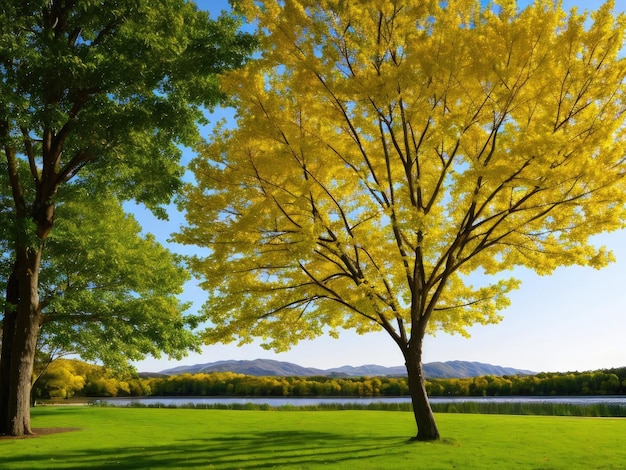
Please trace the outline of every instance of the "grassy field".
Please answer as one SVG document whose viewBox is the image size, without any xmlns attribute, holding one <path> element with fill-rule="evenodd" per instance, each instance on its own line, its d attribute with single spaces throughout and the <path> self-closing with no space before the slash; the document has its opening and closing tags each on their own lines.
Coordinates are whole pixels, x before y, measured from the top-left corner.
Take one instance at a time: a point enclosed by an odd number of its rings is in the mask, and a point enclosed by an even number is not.
<svg viewBox="0 0 626 470">
<path fill-rule="evenodd" d="M 258 469 L 268 468 L 291 469 L 480 469 L 626 469 L 626 419 L 454 414 L 438 414 L 437 418 L 443 438 L 439 443 L 408 442 L 408 438 L 416 433 L 411 413 L 391 411 L 251 411 L 60 406 L 34 408 L 32 414 L 34 428 L 81 428 L 68 432 L 40 435 L 33 438 L 0 440 L 0 469 L 112 469 L 116 468 L 149 469 L 173 468 Z"/>
</svg>

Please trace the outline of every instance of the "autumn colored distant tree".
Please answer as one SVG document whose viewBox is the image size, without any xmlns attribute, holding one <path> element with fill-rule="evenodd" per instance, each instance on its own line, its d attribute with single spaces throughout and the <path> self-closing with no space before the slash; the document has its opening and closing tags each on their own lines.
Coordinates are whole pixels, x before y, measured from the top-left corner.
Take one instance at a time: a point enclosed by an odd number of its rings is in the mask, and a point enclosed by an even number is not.
<svg viewBox="0 0 626 470">
<path fill-rule="evenodd" d="M 547 275 L 560 265 L 587 265 L 599 268 L 611 261 L 611 253 L 592 244 L 590 236 L 625 226 L 624 185 L 626 146 L 624 130 L 626 60 L 620 58 L 626 18 L 614 16 L 612 1 L 590 15 L 563 11 L 558 2 L 539 0 L 521 11 L 513 0 L 495 2 L 483 8 L 478 0 L 435 1 L 413 0 L 372 1 L 246 0 L 239 2 L 264 35 L 262 58 L 223 78 L 223 91 L 236 97 L 237 121 L 235 130 L 219 129 L 193 166 L 198 185 L 188 188 L 185 205 L 189 223 L 177 240 L 211 249 L 209 255 L 192 258 L 191 264 L 212 296 L 204 308 L 213 325 L 206 333 L 206 342 L 264 339 L 267 347 L 282 351 L 301 340 L 351 327 L 360 333 L 384 329 L 404 354 L 419 440 L 440 438 L 424 386 L 422 358 L 424 336 L 437 330 L 465 334 L 467 326 L 497 322 L 517 281 L 499 274 L 520 265 Z"/>
<path fill-rule="evenodd" d="M 45 243 L 53 230 L 62 186 L 80 183 L 93 189 L 104 188 L 120 200 L 136 200 L 164 217 L 164 205 L 179 187 L 183 169 L 179 163 L 182 145 L 194 146 L 198 140 L 197 124 L 204 121 L 203 108 L 215 106 L 222 98 L 216 74 L 241 65 L 254 43 L 250 35 L 238 33 L 239 21 L 229 15 L 213 21 L 191 1 L 118 0 L 114 2 L 58 0 L 35 2 L 4 0 L 0 3 L 0 146 L 2 183 L 0 217 L 7 225 L 0 232 L 8 251 L 3 253 L 2 262 L 8 280 L 3 311 L 2 357 L 0 363 L 0 432 L 15 435 L 30 434 L 30 386 L 38 334 L 43 312 L 49 301 L 40 290 L 39 277 Z"/>
<path fill-rule="evenodd" d="M 58 359 L 52 363 L 38 376 L 33 388 L 33 392 L 37 397 L 50 398 L 69 398 L 84 388 L 87 374 L 90 369 L 96 369 L 98 366 L 91 366 L 76 360 Z"/>
</svg>

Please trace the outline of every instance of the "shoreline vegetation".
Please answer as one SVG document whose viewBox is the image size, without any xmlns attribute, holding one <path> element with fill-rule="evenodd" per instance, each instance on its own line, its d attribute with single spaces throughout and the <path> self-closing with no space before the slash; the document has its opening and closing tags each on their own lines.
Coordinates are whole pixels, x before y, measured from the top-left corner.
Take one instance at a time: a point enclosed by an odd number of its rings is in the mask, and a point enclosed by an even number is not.
<svg viewBox="0 0 626 470">
<path fill-rule="evenodd" d="M 345 403 L 333 403 L 331 398 L 325 397 L 329 402 L 324 403 L 300 405 L 292 404 L 273 405 L 269 403 L 196 403 L 189 401 L 185 402 L 185 397 L 177 397 L 177 403 L 154 401 L 150 403 L 138 402 L 132 402 L 122 405 L 116 404 L 114 400 L 99 399 L 95 400 L 84 398 L 46 400 L 39 402 L 36 406 L 85 406 L 127 408 L 160 408 L 179 409 L 257 411 L 401 411 L 409 412 L 413 410 L 410 402 L 397 402 L 391 403 L 379 402 L 361 403 L 355 402 Z M 626 403 L 604 403 L 595 401 L 591 403 L 537 402 L 501 402 L 485 400 L 479 400 L 473 401 L 469 399 L 464 401 L 442 402 L 430 402 L 434 413 L 487 414 L 543 416 L 596 417 L 610 417 L 615 418 L 626 417 Z"/>
<path fill-rule="evenodd" d="M 379 402 L 357 403 L 362 398 L 375 398 L 409 397 L 407 378 L 402 376 L 373 377 L 299 376 L 256 376 L 230 372 L 188 373 L 148 377 L 121 373 L 73 359 L 60 359 L 50 364 L 48 368 L 38 379 L 33 388 L 33 405 L 89 405 L 101 407 L 172 408 L 299 411 L 320 410 L 324 411 L 345 410 L 412 411 L 411 401 L 389 403 Z M 607 417 L 626 417 L 626 404 L 592 400 L 587 403 L 548 402 L 489 400 L 489 397 L 504 397 L 553 398 L 557 397 L 626 396 L 626 367 L 585 372 L 543 373 L 528 375 L 483 376 L 468 378 L 435 378 L 427 380 L 426 388 L 431 398 L 460 398 L 449 402 L 430 401 L 433 412 L 450 413 Z M 259 403 L 259 399 L 314 398 L 325 399 L 324 403 L 309 404 Z M 116 404 L 115 399 L 149 399 L 150 403 L 132 402 L 125 405 Z M 192 398 L 223 398 L 225 402 L 193 403 Z M 232 403 L 227 401 L 239 398 L 254 398 L 256 402 Z M 341 403 L 332 402 L 332 398 L 340 399 Z M 345 402 L 353 397 L 356 402 Z M 177 403 L 168 403 L 174 397 Z"/>
<path fill-rule="evenodd" d="M 32 398 L 36 401 L 59 398 L 64 399 L 79 397 L 99 398 L 130 397 L 354 397 L 409 397 L 407 378 L 403 376 L 364 377 L 308 376 L 254 376 L 230 372 L 188 373 L 165 376 L 142 377 L 135 374 L 124 374 L 76 360 L 60 359 L 53 362 L 34 384 Z M 626 395 L 626 367 L 585 372 L 541 373 L 534 375 L 483 376 L 468 378 L 427 378 L 426 389 L 430 397 L 503 397 L 516 396 L 539 397 L 572 396 L 617 396 Z"/>
</svg>

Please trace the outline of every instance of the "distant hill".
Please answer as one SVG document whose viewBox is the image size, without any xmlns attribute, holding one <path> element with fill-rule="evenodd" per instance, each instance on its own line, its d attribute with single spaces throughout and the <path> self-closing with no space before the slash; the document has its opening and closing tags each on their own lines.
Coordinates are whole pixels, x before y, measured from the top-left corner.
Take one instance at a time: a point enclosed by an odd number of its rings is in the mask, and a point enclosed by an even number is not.
<svg viewBox="0 0 626 470">
<path fill-rule="evenodd" d="M 231 372 L 255 376 L 306 376 L 327 375 L 325 370 L 303 367 L 292 363 L 265 359 L 257 359 L 253 360 L 228 360 L 209 363 L 186 366 L 181 366 L 161 371 L 162 374 L 174 375 L 178 374 L 189 373 Z"/>
<path fill-rule="evenodd" d="M 447 362 L 436 362 L 424 364 L 424 371 L 426 376 L 432 378 L 454 378 L 477 377 L 487 375 L 497 376 L 512 375 L 534 375 L 537 373 L 532 371 L 487 364 L 478 362 L 456 361 L 449 361 Z"/>
<path fill-rule="evenodd" d="M 256 359 L 254 360 L 228 360 L 209 363 L 175 367 L 161 371 L 160 374 L 171 375 L 190 373 L 231 372 L 256 376 L 334 376 L 402 376 L 407 374 L 404 366 L 388 367 L 376 365 L 344 366 L 325 370 L 300 366 L 292 363 L 266 359 Z M 500 376 L 507 375 L 531 375 L 535 373 L 531 371 L 498 366 L 476 362 L 457 361 L 424 363 L 424 374 L 430 378 L 461 378 L 488 375 Z"/>
</svg>

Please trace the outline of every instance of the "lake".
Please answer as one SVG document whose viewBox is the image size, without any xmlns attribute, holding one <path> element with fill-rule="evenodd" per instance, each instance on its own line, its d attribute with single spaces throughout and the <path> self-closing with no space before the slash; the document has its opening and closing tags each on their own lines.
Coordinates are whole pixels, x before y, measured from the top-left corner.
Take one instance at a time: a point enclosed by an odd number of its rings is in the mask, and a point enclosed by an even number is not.
<svg viewBox="0 0 626 470">
<path fill-rule="evenodd" d="M 225 404 L 244 404 L 248 403 L 260 405 L 267 404 L 272 407 L 278 407 L 287 405 L 298 406 L 313 406 L 323 404 L 357 404 L 366 406 L 373 403 L 409 403 L 411 397 L 291 397 L 221 397 L 142 397 L 98 399 L 94 402 L 105 402 L 113 406 L 127 406 L 132 405 L 155 406 L 159 404 L 166 406 L 204 405 Z M 430 397 L 430 403 L 439 403 L 483 402 L 494 403 L 557 403 L 581 405 L 612 404 L 626 406 L 626 396 L 572 396 L 550 397 L 523 396 L 499 397 Z"/>
</svg>

